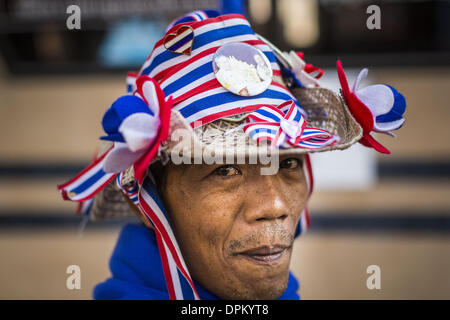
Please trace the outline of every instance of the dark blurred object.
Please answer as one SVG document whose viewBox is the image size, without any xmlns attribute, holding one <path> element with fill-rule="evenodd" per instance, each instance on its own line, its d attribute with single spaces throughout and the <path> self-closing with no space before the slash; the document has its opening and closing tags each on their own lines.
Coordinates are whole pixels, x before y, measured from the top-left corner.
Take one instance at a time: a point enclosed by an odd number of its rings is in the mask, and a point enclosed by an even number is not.
<svg viewBox="0 0 450 320">
<path fill-rule="evenodd" d="M 0 52 L 11 74 L 15 75 L 24 74 L 63 73 L 92 73 L 116 71 L 122 72 L 138 68 L 144 61 L 146 56 L 138 63 L 127 65 L 120 64 L 116 67 L 100 62 L 98 58 L 104 56 L 103 52 L 99 55 L 104 39 L 109 36 L 109 31 L 114 29 L 123 22 L 138 19 L 145 21 L 163 22 L 165 26 L 173 19 L 190 11 L 210 8 L 217 9 L 217 0 L 86 0 L 76 1 L 81 13 L 81 30 L 69 30 L 66 26 L 66 21 L 71 14 L 66 12 L 68 7 L 74 3 L 73 1 L 59 0 L 0 0 Z M 149 46 L 148 55 L 154 44 L 155 35 L 151 34 L 149 38 Z M 161 34 L 156 36 L 161 37 L 165 31 L 161 30 Z M 118 54 L 116 49 L 112 54 Z"/>
<path fill-rule="evenodd" d="M 381 66 L 450 65 L 450 1 L 380 1 L 320 0 L 246 0 L 244 3 L 253 29 L 285 50 L 293 49 L 305 52 L 307 61 L 322 67 L 334 67 L 337 58 L 343 59 L 347 67 L 356 66 Z M 165 24 L 175 18 L 192 10 L 221 7 L 219 0 L 88 0 L 76 1 L 81 10 L 81 30 L 67 30 L 66 19 L 70 16 L 65 9 L 74 2 L 62 0 L 0 0 L 0 52 L 11 74 L 75 73 L 122 72 L 139 68 L 143 61 L 128 65 L 121 63 L 114 64 L 100 63 L 99 58 L 103 56 L 102 45 L 117 25 L 125 21 L 137 18 L 142 20 Z M 381 11 L 381 30 L 369 30 L 365 24 L 370 14 L 366 13 L 367 7 L 374 4 L 379 6 Z M 117 55 L 123 44 L 115 45 Z M 152 47 L 155 35 L 148 36 Z"/>
<path fill-rule="evenodd" d="M 334 67 L 337 58 L 344 59 L 347 66 L 373 65 L 389 66 L 432 65 L 450 65 L 450 1 L 403 1 L 311 0 L 300 1 L 292 0 L 249 0 L 250 8 L 252 2 L 260 4 L 253 9 L 259 11 L 263 2 L 270 2 L 270 16 L 262 23 L 258 23 L 258 16 L 253 15 L 250 9 L 250 18 L 254 30 L 271 40 L 283 50 L 295 49 L 304 52 L 309 62 L 326 67 Z M 366 12 L 369 5 L 376 5 L 380 8 L 381 18 L 381 29 L 370 30 L 365 24 L 371 14 Z M 299 24 L 295 17 L 302 20 L 316 14 L 316 24 L 303 29 L 297 28 L 294 35 L 289 37 L 289 25 L 293 23 Z M 296 40 L 306 37 L 308 33 L 318 32 L 318 36 L 313 42 L 303 46 L 296 44 Z M 304 4 L 302 9 L 311 11 L 309 13 L 294 11 L 300 9 L 300 4 Z M 283 4 L 292 7 L 293 12 L 283 8 Z"/>
</svg>

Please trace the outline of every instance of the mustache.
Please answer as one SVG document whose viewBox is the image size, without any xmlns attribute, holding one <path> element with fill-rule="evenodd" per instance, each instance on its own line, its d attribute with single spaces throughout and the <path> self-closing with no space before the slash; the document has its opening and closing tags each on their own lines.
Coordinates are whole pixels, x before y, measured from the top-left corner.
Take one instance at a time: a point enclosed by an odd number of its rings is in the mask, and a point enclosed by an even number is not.
<svg viewBox="0 0 450 320">
<path fill-rule="evenodd" d="M 271 224 L 250 234 L 248 234 L 240 238 L 230 240 L 226 247 L 227 251 L 233 253 L 237 253 L 245 251 L 249 249 L 256 248 L 263 246 L 275 246 L 291 247 L 295 239 L 294 233 L 281 224 Z"/>
</svg>

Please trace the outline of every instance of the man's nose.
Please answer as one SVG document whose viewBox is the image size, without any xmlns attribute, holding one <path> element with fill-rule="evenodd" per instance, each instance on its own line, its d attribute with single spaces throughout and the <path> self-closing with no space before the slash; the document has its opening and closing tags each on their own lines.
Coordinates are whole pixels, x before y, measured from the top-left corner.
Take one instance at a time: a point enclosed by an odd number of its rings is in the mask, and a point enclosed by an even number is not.
<svg viewBox="0 0 450 320">
<path fill-rule="evenodd" d="M 284 220 L 288 215 L 288 206 L 280 188 L 277 185 L 276 175 L 274 176 L 262 176 L 256 181 L 251 189 L 246 196 L 247 198 L 245 210 L 245 219 L 249 224 L 255 221 L 274 220 L 279 219 Z"/>
</svg>

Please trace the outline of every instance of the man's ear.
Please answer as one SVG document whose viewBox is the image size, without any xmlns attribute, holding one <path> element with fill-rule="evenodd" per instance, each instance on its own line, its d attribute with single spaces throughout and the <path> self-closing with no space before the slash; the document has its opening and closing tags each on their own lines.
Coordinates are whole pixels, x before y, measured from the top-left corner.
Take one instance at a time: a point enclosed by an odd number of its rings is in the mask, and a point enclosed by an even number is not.
<svg viewBox="0 0 450 320">
<path fill-rule="evenodd" d="M 122 194 L 132 210 L 142 222 L 150 229 L 154 230 L 154 228 L 152 225 L 139 209 L 125 194 Z"/>
</svg>

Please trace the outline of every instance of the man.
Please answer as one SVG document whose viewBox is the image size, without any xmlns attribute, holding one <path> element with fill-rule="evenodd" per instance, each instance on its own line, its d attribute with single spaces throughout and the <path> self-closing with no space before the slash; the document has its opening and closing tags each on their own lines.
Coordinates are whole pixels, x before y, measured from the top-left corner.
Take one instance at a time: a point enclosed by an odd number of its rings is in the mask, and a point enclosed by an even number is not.
<svg viewBox="0 0 450 320">
<path fill-rule="evenodd" d="M 192 277 L 206 289 L 224 299 L 274 299 L 280 297 L 287 287 L 289 274 L 289 265 L 296 228 L 302 211 L 305 207 L 308 194 L 306 179 L 303 170 L 303 157 L 281 157 L 278 173 L 271 175 L 260 175 L 260 165 L 169 165 L 162 192 L 180 247 Z"/>
<path fill-rule="evenodd" d="M 124 226 L 111 260 L 112 277 L 94 288 L 95 299 L 298 299 L 298 282 L 288 270 L 294 239 L 310 225 L 306 202 L 312 193 L 312 176 L 308 153 L 346 148 L 359 141 L 382 152 L 387 152 L 371 135 L 371 131 L 389 133 L 403 125 L 404 99 L 393 87 L 376 85 L 357 91 L 359 82 L 366 71 L 359 77 L 354 91 L 350 91 L 342 67 L 337 65 L 346 104 L 328 89 L 320 88 L 316 77 L 310 75 L 321 69 L 305 64 L 301 54 L 281 52 L 266 40 L 254 34 L 245 18 L 240 15 L 221 15 L 213 11 L 202 11 L 189 14 L 172 23 L 163 38 L 157 43 L 138 74 L 130 79 L 131 94 L 118 98 L 106 112 L 102 122 L 106 135 L 102 139 L 107 141 L 96 160 L 72 180 L 58 187 L 64 198 L 80 202 L 93 219 L 122 216 L 134 211 L 144 224 Z"/>
</svg>

